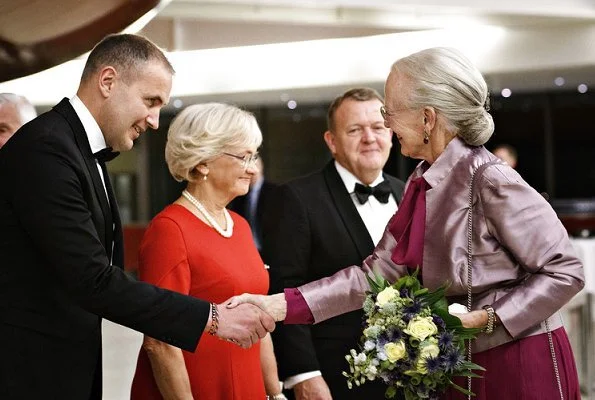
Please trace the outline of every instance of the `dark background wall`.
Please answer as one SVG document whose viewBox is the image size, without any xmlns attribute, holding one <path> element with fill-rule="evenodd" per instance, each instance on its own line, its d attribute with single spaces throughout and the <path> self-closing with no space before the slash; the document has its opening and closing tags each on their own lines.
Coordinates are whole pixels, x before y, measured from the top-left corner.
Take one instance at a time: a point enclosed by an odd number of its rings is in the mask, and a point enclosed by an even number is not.
<svg viewBox="0 0 595 400">
<path fill-rule="evenodd" d="M 519 162 L 517 169 L 527 182 L 541 192 L 546 192 L 554 199 L 585 198 L 595 197 L 595 135 L 592 121 L 595 115 L 595 94 L 589 92 L 582 94 L 575 91 L 558 91 L 539 93 L 515 94 L 508 99 L 497 95 L 492 98 L 492 113 L 496 127 L 495 134 L 487 144 L 488 150 L 501 143 L 511 144 L 519 151 Z M 293 110 L 280 106 L 247 107 L 257 118 L 265 139 L 261 150 L 267 178 L 278 183 L 318 170 L 331 158 L 323 139 L 323 134 L 326 129 L 326 114 L 328 103 L 322 104 L 301 104 Z M 149 160 L 150 215 L 154 215 L 180 195 L 183 186 L 172 179 L 167 169 L 163 154 L 167 129 L 175 113 L 170 111 L 163 113 L 159 130 L 145 135 L 144 140 L 148 140 Z M 385 168 L 386 172 L 405 179 L 417 164 L 416 160 L 406 159 L 400 155 L 398 142 L 394 141 L 390 159 Z"/>
</svg>

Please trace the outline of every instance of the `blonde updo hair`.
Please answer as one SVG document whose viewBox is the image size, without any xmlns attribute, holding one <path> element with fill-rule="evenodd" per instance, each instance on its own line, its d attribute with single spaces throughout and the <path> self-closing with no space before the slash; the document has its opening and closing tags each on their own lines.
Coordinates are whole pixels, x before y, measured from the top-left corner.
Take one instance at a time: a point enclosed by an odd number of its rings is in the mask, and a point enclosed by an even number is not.
<svg viewBox="0 0 595 400">
<path fill-rule="evenodd" d="M 199 177 L 195 167 L 212 159 L 233 148 L 259 147 L 262 142 L 262 135 L 256 120 L 252 113 L 240 109 L 234 106 L 220 103 L 206 103 L 202 104 L 191 105 L 178 114 L 169 127 L 165 152 L 165 158 L 171 175 L 178 181 L 196 181 Z"/>
<path fill-rule="evenodd" d="M 488 112 L 489 108 L 489 94 L 486 82 L 479 71 L 462 53 L 455 49 L 438 47 L 424 50 L 400 59 L 393 64 L 392 71 L 402 73 L 408 77 L 411 85 L 411 91 L 408 104 L 411 108 L 430 106 L 437 110 L 444 118 L 449 132 L 457 135 L 469 145 L 476 146 L 485 144 L 490 138 L 494 131 L 494 123 L 492 117 Z"/>
</svg>

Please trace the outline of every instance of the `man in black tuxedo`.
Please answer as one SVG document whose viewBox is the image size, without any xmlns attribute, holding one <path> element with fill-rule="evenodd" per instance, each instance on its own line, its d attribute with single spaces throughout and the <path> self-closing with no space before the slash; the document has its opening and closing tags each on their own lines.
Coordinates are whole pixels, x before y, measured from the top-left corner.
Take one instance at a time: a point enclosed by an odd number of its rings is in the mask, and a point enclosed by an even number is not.
<svg viewBox="0 0 595 400">
<path fill-rule="evenodd" d="M 271 293 L 281 292 L 285 287 L 295 287 L 333 274 L 346 266 L 358 265 L 369 255 L 380 238 L 389 220 L 396 211 L 404 186 L 403 182 L 382 172 L 391 150 L 391 131 L 385 127 L 380 109 L 384 101 L 377 92 L 368 88 L 357 88 L 348 91 L 333 101 L 328 112 L 328 129 L 323 136 L 334 158 L 320 171 L 280 186 L 275 193 L 263 230 L 264 260 L 270 265 Z M 362 311 L 358 310 L 313 326 L 279 325 L 273 336 L 280 375 L 288 388 L 294 388 L 295 399 L 333 399 L 340 400 L 383 399 L 386 386 L 379 382 L 369 382 L 350 391 L 342 374 L 349 367 L 344 357 L 351 348 L 358 349 L 358 341 L 362 333 Z"/>
<path fill-rule="evenodd" d="M 104 163 L 120 151 L 131 150 L 134 140 L 148 128 L 157 129 L 160 109 L 168 102 L 172 83 L 173 68 L 160 50 L 147 39 L 134 35 L 110 35 L 99 43 L 89 55 L 76 96 L 63 100 L 51 110 L 25 125 L 0 151 L 0 332 L 0 398 L 4 400 L 21 399 L 101 399 L 101 318 L 105 318 L 189 351 L 194 351 L 204 330 L 247 347 L 274 328 L 273 320 L 256 307 L 237 311 L 155 287 L 129 278 L 120 267 L 123 261 L 122 232 L 115 198 Z"/>
<path fill-rule="evenodd" d="M 230 204 L 228 208 L 239 214 L 247 220 L 251 228 L 254 242 L 258 250 L 262 253 L 262 225 L 264 216 L 267 214 L 267 208 L 270 204 L 271 198 L 271 193 L 277 185 L 265 179 L 264 174 L 264 165 L 261 158 L 258 158 L 256 165 L 257 173 L 252 174 L 249 192 L 245 195 L 236 197 Z"/>
</svg>

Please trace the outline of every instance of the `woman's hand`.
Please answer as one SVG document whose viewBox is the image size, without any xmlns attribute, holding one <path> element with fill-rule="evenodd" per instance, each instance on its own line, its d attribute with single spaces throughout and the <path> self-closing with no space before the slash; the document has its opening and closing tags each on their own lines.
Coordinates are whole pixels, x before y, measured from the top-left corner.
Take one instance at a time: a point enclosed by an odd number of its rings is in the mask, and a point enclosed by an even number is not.
<svg viewBox="0 0 595 400">
<path fill-rule="evenodd" d="M 249 303 L 257 306 L 271 316 L 276 321 L 284 321 L 287 311 L 287 305 L 284 293 L 266 296 L 267 295 L 257 295 L 246 293 L 244 294 L 230 298 L 226 304 L 226 308 L 234 308 L 243 303 Z"/>
<path fill-rule="evenodd" d="M 459 318 L 464 328 L 477 328 L 482 329 L 486 327 L 488 319 L 487 311 L 483 310 L 478 310 L 465 313 L 450 313 Z"/>
</svg>

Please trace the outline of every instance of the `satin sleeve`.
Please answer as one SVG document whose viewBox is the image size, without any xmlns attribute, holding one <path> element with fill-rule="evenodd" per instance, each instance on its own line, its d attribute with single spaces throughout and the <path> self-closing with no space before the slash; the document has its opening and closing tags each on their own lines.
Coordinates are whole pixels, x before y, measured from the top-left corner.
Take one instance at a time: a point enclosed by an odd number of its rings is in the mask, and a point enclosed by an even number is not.
<svg viewBox="0 0 595 400">
<path fill-rule="evenodd" d="M 505 327 L 513 337 L 517 337 L 525 330 L 540 323 L 558 310 L 584 287 L 584 272 L 582 263 L 578 258 L 570 241 L 566 230 L 550 205 L 541 195 L 520 178 L 514 170 L 505 166 L 495 166 L 485 170 L 479 185 L 479 198 L 488 233 L 501 245 L 505 247 L 522 268 L 527 272 L 526 278 L 516 284 L 502 297 L 496 300 L 492 306 Z"/>
<path fill-rule="evenodd" d="M 392 252 L 396 244 L 395 239 L 388 229 L 385 229 L 383 236 L 371 255 L 364 260 L 361 266 L 356 265 L 347 267 L 330 276 L 301 286 L 297 288 L 302 295 L 314 319 L 314 323 L 318 323 L 336 316 L 342 314 L 362 308 L 365 294 L 369 287 L 366 277 L 371 271 L 375 271 L 386 279 L 392 282 L 407 273 L 407 267 L 395 264 L 391 259 Z M 292 312 L 288 302 L 288 315 Z M 386 226 L 390 226 L 393 216 Z"/>
</svg>

